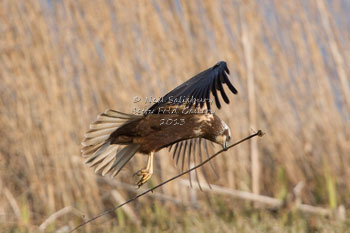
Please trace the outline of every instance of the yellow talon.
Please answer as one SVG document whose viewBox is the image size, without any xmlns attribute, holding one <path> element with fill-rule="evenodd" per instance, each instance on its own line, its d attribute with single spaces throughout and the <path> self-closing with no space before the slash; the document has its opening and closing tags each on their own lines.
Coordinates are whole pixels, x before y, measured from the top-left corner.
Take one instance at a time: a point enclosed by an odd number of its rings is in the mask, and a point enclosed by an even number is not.
<svg viewBox="0 0 350 233">
<path fill-rule="evenodd" d="M 153 152 L 148 155 L 148 159 L 146 169 L 142 169 L 136 172 L 134 175 L 141 176 L 141 178 L 137 183 L 139 189 L 143 184 L 144 184 L 152 177 L 153 171 Z"/>
</svg>

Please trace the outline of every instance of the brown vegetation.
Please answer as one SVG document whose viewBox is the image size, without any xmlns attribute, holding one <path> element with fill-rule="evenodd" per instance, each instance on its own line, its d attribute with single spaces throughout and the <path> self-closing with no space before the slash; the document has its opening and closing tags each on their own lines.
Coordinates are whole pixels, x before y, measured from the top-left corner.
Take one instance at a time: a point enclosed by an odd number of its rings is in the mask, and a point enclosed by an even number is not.
<svg viewBox="0 0 350 233">
<path fill-rule="evenodd" d="M 341 205 L 350 208 L 350 80 L 350 43 L 350 24 L 343 1 L 273 1 L 134 1 L 22 1 L 2 0 L 0 10 L 0 151 L 0 228 L 9 230 L 16 226 L 28 231 L 36 230 L 50 215 L 65 207 L 64 212 L 48 230 L 52 231 L 66 225 L 73 226 L 80 222 L 82 215 L 90 217 L 118 203 L 122 198 L 127 199 L 134 194 L 125 188 L 99 182 L 93 171 L 86 166 L 80 155 L 80 141 L 89 124 L 101 112 L 108 108 L 130 113 L 132 107 L 149 107 L 141 103 L 134 105 L 133 97 L 159 96 L 220 60 L 226 60 L 231 71 L 231 79 L 239 92 L 237 96 L 229 95 L 231 102 L 216 113 L 231 127 L 233 142 L 247 136 L 252 125 L 268 134 L 256 143 L 244 144 L 223 154 L 214 162 L 220 178 L 211 173 L 213 183 L 233 189 L 255 192 L 282 199 L 301 181 L 306 182 L 300 199 L 303 203 L 331 208 Z M 219 232 L 235 229 L 239 231 L 254 231 L 254 226 L 260 227 L 260 231 L 278 231 L 284 228 L 270 228 L 258 220 L 267 216 L 265 212 L 258 216 L 243 211 L 251 207 L 223 197 L 201 193 L 198 199 L 204 209 L 199 215 L 193 210 L 185 210 L 180 203 L 196 203 L 191 197 L 193 192 L 176 181 L 157 191 L 174 201 L 162 203 L 146 197 L 136 202 L 125 212 L 135 225 L 127 230 L 137 229 L 140 219 L 149 232 L 177 229 L 203 231 L 214 229 L 213 224 L 219 224 Z M 156 169 L 151 184 L 155 184 L 178 173 L 169 153 L 165 150 L 157 154 Z M 145 158 L 137 155 L 116 179 L 128 183 L 136 183 L 130 174 L 144 166 Z M 117 211 L 118 222 L 110 220 L 104 224 L 88 226 L 84 231 L 94 232 L 103 229 L 107 232 L 114 226 L 126 229 L 123 212 Z M 227 204 L 240 207 L 238 215 L 251 216 L 252 222 L 245 219 L 226 216 L 232 209 Z M 312 218 L 306 225 L 291 225 L 294 232 L 314 227 Z M 273 225 L 288 221 L 268 215 Z M 196 216 L 193 221 L 183 219 L 179 222 L 170 219 L 180 219 L 184 216 Z M 255 159 L 253 173 L 251 169 L 251 158 Z M 171 209 L 175 216 L 168 215 Z"/>
</svg>

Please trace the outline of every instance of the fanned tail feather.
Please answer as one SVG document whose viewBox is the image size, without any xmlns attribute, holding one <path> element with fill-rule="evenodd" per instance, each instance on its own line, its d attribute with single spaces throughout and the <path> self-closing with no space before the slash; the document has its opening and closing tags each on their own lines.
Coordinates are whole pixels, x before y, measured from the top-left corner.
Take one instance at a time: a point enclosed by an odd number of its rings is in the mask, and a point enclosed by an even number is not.
<svg viewBox="0 0 350 233">
<path fill-rule="evenodd" d="M 114 176 L 118 174 L 119 172 L 138 150 L 141 145 L 135 144 L 130 144 L 121 149 L 120 150 L 120 145 L 112 143 L 110 136 L 113 132 L 123 125 L 130 122 L 141 118 L 143 116 L 128 114 L 109 109 L 108 108 L 105 112 L 100 114 L 94 122 L 90 124 L 90 128 L 84 137 L 81 150 L 83 157 L 87 158 L 85 162 L 87 164 L 91 167 L 95 167 L 95 173 L 102 171 L 102 175 L 110 173 Z"/>
</svg>

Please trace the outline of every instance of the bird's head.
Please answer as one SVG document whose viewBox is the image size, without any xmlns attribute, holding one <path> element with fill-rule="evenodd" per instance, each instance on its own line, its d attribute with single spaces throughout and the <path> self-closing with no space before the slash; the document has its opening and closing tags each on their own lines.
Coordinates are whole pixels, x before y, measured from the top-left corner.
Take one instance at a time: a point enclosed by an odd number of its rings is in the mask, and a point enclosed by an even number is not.
<svg viewBox="0 0 350 233">
<path fill-rule="evenodd" d="M 225 149 L 228 145 L 229 140 L 230 142 L 231 135 L 230 130 L 226 123 L 217 116 L 214 114 L 210 115 L 208 115 L 201 118 L 202 122 L 201 128 L 200 131 L 200 136 L 211 141 L 220 145 Z"/>
<path fill-rule="evenodd" d="M 221 120 L 222 128 L 220 131 L 219 135 L 216 136 L 214 141 L 219 144 L 225 149 L 228 145 L 231 138 L 231 135 L 230 130 L 226 123 L 225 122 Z"/>
</svg>

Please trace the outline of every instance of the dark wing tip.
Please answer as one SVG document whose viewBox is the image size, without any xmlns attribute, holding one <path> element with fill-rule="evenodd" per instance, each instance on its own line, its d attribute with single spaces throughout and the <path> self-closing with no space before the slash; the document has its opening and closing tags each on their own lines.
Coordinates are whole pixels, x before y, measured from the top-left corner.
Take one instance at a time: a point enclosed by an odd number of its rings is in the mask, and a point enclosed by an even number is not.
<svg viewBox="0 0 350 233">
<path fill-rule="evenodd" d="M 229 75 L 230 73 L 230 72 L 227 66 L 227 63 L 224 61 L 220 61 L 216 63 L 212 68 L 213 70 L 219 68 L 221 70 L 225 70 Z"/>
<path fill-rule="evenodd" d="M 154 114 L 158 112 L 159 107 L 169 104 L 167 98 L 171 97 L 178 98 L 182 96 L 185 98 L 189 97 L 190 98 L 205 100 L 208 110 L 210 110 L 210 105 L 209 101 L 211 91 L 215 98 L 216 106 L 220 109 L 221 105 L 218 97 L 217 90 L 220 91 L 225 103 L 229 103 L 228 98 L 221 84 L 226 84 L 230 90 L 234 94 L 238 94 L 236 89 L 229 80 L 228 75 L 230 72 L 225 61 L 219 61 L 212 67 L 208 69 L 201 72 L 177 87 L 161 98 L 166 100 L 164 101 L 153 104 L 144 114 L 145 116 L 149 110 L 151 112 Z M 192 107 L 193 104 L 196 109 L 199 104 L 202 109 L 205 103 L 202 101 L 194 101 L 197 103 L 190 102 L 185 105 L 188 107 Z M 180 105 L 182 102 L 177 103 Z"/>
<path fill-rule="evenodd" d="M 219 68 L 221 72 L 222 71 L 223 79 L 223 83 L 226 83 L 229 88 L 233 94 L 237 94 L 238 92 L 234 86 L 233 86 L 228 77 L 225 73 L 230 74 L 230 72 L 225 61 L 221 61 L 219 62 L 215 65 L 214 65 L 212 69 L 214 69 Z M 224 69 L 225 72 L 223 72 Z"/>
</svg>

